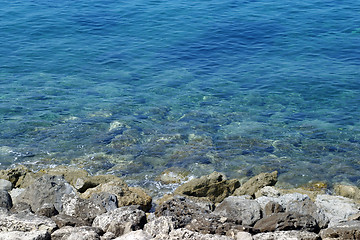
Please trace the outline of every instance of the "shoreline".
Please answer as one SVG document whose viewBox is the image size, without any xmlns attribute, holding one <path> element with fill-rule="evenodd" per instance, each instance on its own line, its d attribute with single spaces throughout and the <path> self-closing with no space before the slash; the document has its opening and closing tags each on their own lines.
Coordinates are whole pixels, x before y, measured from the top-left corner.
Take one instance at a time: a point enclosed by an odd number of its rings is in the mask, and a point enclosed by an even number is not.
<svg viewBox="0 0 360 240">
<path fill-rule="evenodd" d="M 16 235 L 23 239 L 74 239 L 75 235 L 83 239 L 213 239 L 225 239 L 229 240 L 244 239 L 360 239 L 360 189 L 355 186 L 336 184 L 332 195 L 324 182 L 315 182 L 306 188 L 282 189 L 275 187 L 278 175 L 276 171 L 269 173 L 261 173 L 242 183 L 237 179 L 227 179 L 224 174 L 216 172 L 184 182 L 172 193 L 155 200 L 141 187 L 129 187 L 124 180 L 113 175 L 102 175 L 92 176 L 84 170 L 72 167 L 60 166 L 33 172 L 21 165 L 12 169 L 0 170 L 1 203 L 0 208 L 0 239 L 13 239 Z M 85 233 L 91 237 L 83 238 Z M 177 174 L 170 175 L 171 179 Z"/>
</svg>

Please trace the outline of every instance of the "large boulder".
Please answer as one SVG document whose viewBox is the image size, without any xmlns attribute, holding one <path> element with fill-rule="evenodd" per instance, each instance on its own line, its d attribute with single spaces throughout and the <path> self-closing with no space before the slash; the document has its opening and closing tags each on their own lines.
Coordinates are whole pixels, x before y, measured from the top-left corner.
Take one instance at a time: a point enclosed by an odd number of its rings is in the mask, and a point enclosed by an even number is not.
<svg viewBox="0 0 360 240">
<path fill-rule="evenodd" d="M 360 239 L 360 221 L 351 221 L 349 222 L 340 223 L 338 224 L 333 226 L 326 229 L 321 230 L 320 235 L 323 239 L 335 240 L 335 239 L 339 240 L 343 239 L 356 240 Z"/>
<path fill-rule="evenodd" d="M 253 197 L 255 197 L 255 193 L 265 186 L 273 186 L 276 184 L 277 180 L 277 171 L 275 171 L 271 173 L 262 173 L 258 175 L 251 178 L 241 186 L 235 190 L 233 194 L 234 196 L 249 195 Z"/>
<path fill-rule="evenodd" d="M 303 215 L 295 213 L 276 213 L 269 216 L 265 217 L 260 220 L 254 225 L 254 229 L 258 230 L 261 232 L 272 232 L 276 231 L 295 230 L 299 230 L 306 231 L 315 232 L 319 231 L 319 227 L 316 221 L 312 216 L 308 215 Z"/>
<path fill-rule="evenodd" d="M 113 194 L 117 197 L 118 205 L 120 207 L 122 206 L 137 205 L 141 206 L 142 210 L 147 211 L 151 209 L 151 205 L 152 199 L 149 195 L 145 193 L 145 191 L 140 188 L 134 187 L 129 187 L 125 182 L 120 179 L 116 181 L 112 181 L 105 183 L 100 184 L 96 187 L 87 189 L 84 193 L 80 194 L 82 198 L 87 199 L 91 197 L 95 194 L 99 194 L 103 192 Z"/>
<path fill-rule="evenodd" d="M 261 218 L 261 208 L 259 203 L 254 200 L 249 199 L 239 196 L 231 196 L 224 199 L 215 209 L 214 214 L 233 220 L 234 222 L 241 223 L 244 225 L 251 226 L 257 221 Z"/>
<path fill-rule="evenodd" d="M 324 195 L 318 195 L 315 202 L 316 206 L 321 210 L 330 221 L 329 223 L 329 227 L 333 226 L 341 222 L 347 221 L 350 216 L 357 214 L 360 212 L 359 207 L 360 209 L 360 204 L 358 204 L 351 199 L 340 196 Z"/>
<path fill-rule="evenodd" d="M 94 220 L 92 226 L 97 227 L 101 229 L 105 232 L 111 232 L 115 234 L 115 236 L 120 236 L 126 233 L 137 230 L 142 229 L 146 223 L 146 215 L 143 211 L 136 208 L 136 206 L 125 206 L 127 207 L 122 207 L 98 216 Z"/>
<path fill-rule="evenodd" d="M 66 194 L 75 193 L 74 188 L 61 176 L 44 175 L 37 179 L 33 184 L 26 188 L 24 192 L 18 197 L 18 202 L 24 202 L 29 204 L 33 212 L 40 212 L 44 209 L 53 208 L 58 212 L 62 212 L 63 205 L 62 202 L 62 197 Z"/>
<path fill-rule="evenodd" d="M 208 199 L 216 203 L 221 202 L 225 198 L 233 193 L 240 185 L 239 181 L 235 179 L 227 180 L 225 175 L 217 172 L 213 172 L 212 174 L 196 179 L 191 180 L 188 182 L 180 186 L 175 190 L 175 194 Z"/>
</svg>

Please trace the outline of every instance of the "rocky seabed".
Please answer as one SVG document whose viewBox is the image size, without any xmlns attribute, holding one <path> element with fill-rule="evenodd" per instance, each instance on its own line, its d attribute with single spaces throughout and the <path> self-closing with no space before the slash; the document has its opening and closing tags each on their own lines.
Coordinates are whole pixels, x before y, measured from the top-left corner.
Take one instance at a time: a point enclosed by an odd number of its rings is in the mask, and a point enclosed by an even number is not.
<svg viewBox="0 0 360 240">
<path fill-rule="evenodd" d="M 0 239 L 63 240 L 126 240 L 168 239 L 235 240 L 281 240 L 360 239 L 360 191 L 357 187 L 338 184 L 333 187 L 335 195 L 327 194 L 320 184 L 314 184 L 313 188 L 285 189 L 276 188 L 277 172 L 258 174 L 241 185 L 238 179 L 226 179 L 225 175 L 217 172 L 191 180 L 181 185 L 171 194 L 166 195 L 155 201 L 141 188 L 128 186 L 122 179 L 112 175 L 91 176 L 84 170 L 63 166 L 32 172 L 22 165 L 15 168 L 0 171 Z"/>
</svg>

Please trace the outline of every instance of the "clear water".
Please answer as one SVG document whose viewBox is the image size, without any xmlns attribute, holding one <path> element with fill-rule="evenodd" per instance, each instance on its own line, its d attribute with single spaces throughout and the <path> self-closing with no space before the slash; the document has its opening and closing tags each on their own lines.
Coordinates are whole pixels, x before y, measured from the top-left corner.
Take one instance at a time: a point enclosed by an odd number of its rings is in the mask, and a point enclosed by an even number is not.
<svg viewBox="0 0 360 240">
<path fill-rule="evenodd" d="M 153 179 L 168 167 L 183 167 L 196 176 L 214 171 L 224 172 L 228 177 L 245 177 L 266 171 L 279 170 L 280 181 L 294 185 L 301 185 L 310 181 L 347 182 L 360 186 L 360 1 L 314 0 L 246 1 L 220 0 L 174 1 L 156 0 L 113 1 L 107 0 L 48 1 L 44 0 L 18 1 L 0 0 L 0 169 L 16 164 L 24 164 L 34 169 L 61 164 L 77 165 L 95 173 L 112 173 L 123 177 L 131 183 L 146 187 L 159 186 Z"/>
</svg>

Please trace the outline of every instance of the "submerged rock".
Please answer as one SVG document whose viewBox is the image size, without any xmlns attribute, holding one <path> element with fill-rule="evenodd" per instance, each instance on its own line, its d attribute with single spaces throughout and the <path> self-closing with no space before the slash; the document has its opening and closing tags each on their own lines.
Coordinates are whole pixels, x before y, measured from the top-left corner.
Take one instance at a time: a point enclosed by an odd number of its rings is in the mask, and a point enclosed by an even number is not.
<svg viewBox="0 0 360 240">
<path fill-rule="evenodd" d="M 165 184 L 180 183 L 189 180 L 190 171 L 189 173 L 189 171 L 185 169 L 172 167 L 165 170 L 154 180 L 159 181 L 160 181 Z"/>
<path fill-rule="evenodd" d="M 226 180 L 225 175 L 217 172 L 213 172 L 212 174 L 196 179 L 191 180 L 188 182 L 180 186 L 175 190 L 175 194 L 183 195 L 188 196 L 208 199 L 216 203 L 220 202 L 228 196 L 232 194 L 240 185 L 239 181 L 235 179 L 231 180 Z"/>
</svg>

